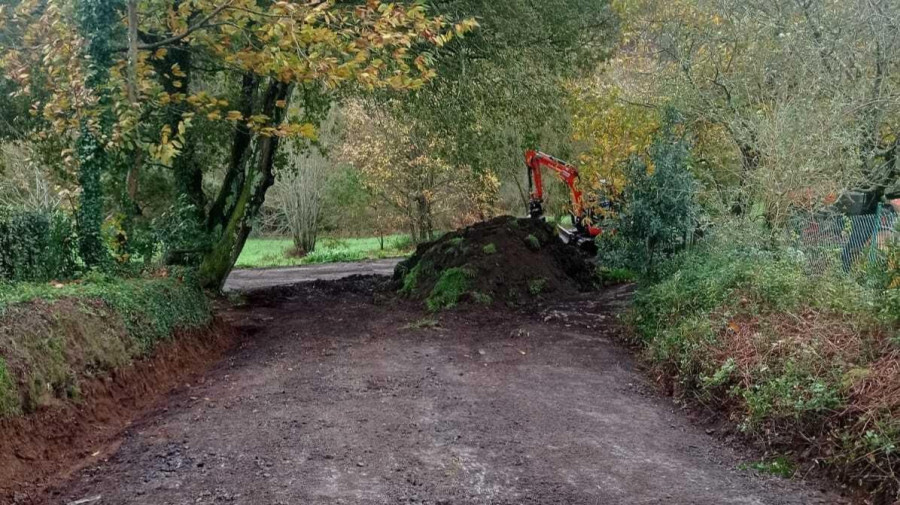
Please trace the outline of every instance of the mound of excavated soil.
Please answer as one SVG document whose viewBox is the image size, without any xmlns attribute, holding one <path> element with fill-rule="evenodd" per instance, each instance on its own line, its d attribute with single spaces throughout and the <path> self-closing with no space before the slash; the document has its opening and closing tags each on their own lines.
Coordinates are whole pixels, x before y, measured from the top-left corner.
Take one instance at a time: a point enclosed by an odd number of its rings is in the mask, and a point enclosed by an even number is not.
<svg viewBox="0 0 900 505">
<path fill-rule="evenodd" d="M 542 221 L 504 216 L 447 234 L 437 240 L 420 245 L 413 256 L 398 265 L 394 277 L 400 292 L 414 299 L 424 300 L 431 309 L 450 307 L 459 302 L 475 302 L 488 304 L 495 302 L 523 303 L 532 298 L 548 294 L 568 294 L 593 289 L 595 281 L 595 267 L 588 255 L 576 248 L 563 243 L 552 226 Z"/>
</svg>

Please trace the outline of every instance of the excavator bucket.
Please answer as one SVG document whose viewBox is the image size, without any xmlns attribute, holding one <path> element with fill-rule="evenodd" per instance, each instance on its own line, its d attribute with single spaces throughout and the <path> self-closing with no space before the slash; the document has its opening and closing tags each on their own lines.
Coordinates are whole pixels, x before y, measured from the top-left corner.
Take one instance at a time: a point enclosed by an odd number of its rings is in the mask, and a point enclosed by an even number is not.
<svg viewBox="0 0 900 505">
<path fill-rule="evenodd" d="M 576 230 L 568 229 L 562 226 L 558 226 L 557 229 L 559 237 L 565 244 L 570 244 L 575 241 L 576 235 Z"/>
<path fill-rule="evenodd" d="M 559 237 L 565 244 L 574 246 L 579 248 L 591 255 L 596 255 L 598 251 L 595 241 L 591 237 L 587 237 L 577 232 L 577 230 L 564 228 L 563 226 L 558 226 L 557 229 Z"/>
</svg>

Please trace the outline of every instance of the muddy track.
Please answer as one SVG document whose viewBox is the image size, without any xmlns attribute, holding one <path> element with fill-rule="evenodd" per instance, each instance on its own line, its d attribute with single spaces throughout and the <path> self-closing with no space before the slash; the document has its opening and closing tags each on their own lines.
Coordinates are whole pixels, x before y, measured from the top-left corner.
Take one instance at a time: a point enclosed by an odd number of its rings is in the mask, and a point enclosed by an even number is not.
<svg viewBox="0 0 900 505">
<path fill-rule="evenodd" d="M 245 334 L 242 347 L 197 383 L 183 387 L 126 431 L 118 449 L 104 461 L 80 471 L 48 492 L 46 502 L 54 504 L 99 497 L 98 504 L 493 504 L 797 504 L 842 502 L 836 495 L 823 493 L 812 484 L 767 477 L 739 469 L 740 456 L 690 421 L 671 401 L 656 394 L 627 351 L 615 343 L 614 313 L 627 299 L 627 290 L 617 289 L 529 314 L 505 310 L 465 309 L 430 318 L 417 306 L 382 293 L 374 280 L 356 278 L 328 283 L 312 283 L 250 295 L 248 305 L 222 314 Z"/>
</svg>

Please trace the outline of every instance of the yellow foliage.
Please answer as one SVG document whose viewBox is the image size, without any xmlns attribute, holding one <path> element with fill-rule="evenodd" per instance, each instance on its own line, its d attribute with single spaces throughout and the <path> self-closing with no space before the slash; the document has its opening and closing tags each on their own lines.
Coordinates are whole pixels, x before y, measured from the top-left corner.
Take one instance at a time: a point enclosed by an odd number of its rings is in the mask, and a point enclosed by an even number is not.
<svg viewBox="0 0 900 505">
<path fill-rule="evenodd" d="M 574 114 L 573 119 L 574 140 L 581 150 L 577 158 L 584 183 L 595 190 L 604 192 L 610 199 L 618 199 L 626 183 L 624 167 L 631 156 L 645 154 L 659 125 L 656 110 L 626 103 L 620 100 L 620 91 L 616 86 L 604 83 L 602 77 L 585 83 L 573 83 L 569 86 L 572 96 Z M 585 191 L 588 197 L 593 192 Z"/>
<path fill-rule="evenodd" d="M 490 214 L 499 188 L 499 179 L 491 172 L 475 173 L 471 167 L 453 165 L 439 155 L 446 146 L 441 138 L 416 130 L 412 124 L 399 121 L 388 108 L 369 106 L 359 101 L 353 101 L 342 109 L 347 129 L 346 140 L 341 147 L 340 157 L 358 169 L 363 186 L 370 195 L 404 221 L 413 222 L 421 218 L 422 213 L 448 216 L 450 226 L 470 224 Z"/>
<path fill-rule="evenodd" d="M 368 89 L 392 88 L 398 90 L 418 89 L 434 76 L 430 58 L 422 54 L 423 48 L 440 46 L 478 26 L 471 18 L 452 25 L 440 17 L 430 17 L 424 5 L 371 1 L 353 7 L 332 1 L 259 3 L 255 0 L 193 0 L 182 2 L 139 2 L 139 31 L 176 39 L 187 51 L 203 53 L 213 66 L 227 67 L 237 75 L 251 73 L 262 79 L 274 78 L 291 85 L 320 84 L 332 89 L 354 82 Z M 38 138 L 72 137 L 72 124 L 95 125 L 99 117 L 115 116 L 111 148 L 129 149 L 154 142 L 134 142 L 135 138 L 159 133 L 139 130 L 143 122 L 135 120 L 177 103 L 185 113 L 202 113 L 206 121 L 249 121 L 253 131 L 265 135 L 316 137 L 312 125 L 273 125 L 268 117 L 245 118 L 222 96 L 192 93 L 188 70 L 175 63 L 158 75 L 149 61 L 166 59 L 168 50 L 148 43 L 140 46 L 137 65 L 129 67 L 127 47 L 113 48 L 114 58 L 108 83 L 103 88 L 111 100 L 99 100 L 94 89 L 84 86 L 89 60 L 85 55 L 86 45 L 78 32 L 71 0 L 27 0 L 18 3 L 10 33 L 22 34 L 0 43 L 0 67 L 18 86 L 16 95 L 35 95 L 34 114 L 46 118 L 47 130 L 37 133 Z M 171 132 L 150 150 L 152 155 L 167 164 L 179 151 L 178 143 L 167 139 Z M 179 93 L 166 93 L 162 77 L 167 77 Z M 137 82 L 128 82 L 134 73 L 124 70 L 137 66 Z M 287 107 L 283 100 L 277 107 Z"/>
</svg>

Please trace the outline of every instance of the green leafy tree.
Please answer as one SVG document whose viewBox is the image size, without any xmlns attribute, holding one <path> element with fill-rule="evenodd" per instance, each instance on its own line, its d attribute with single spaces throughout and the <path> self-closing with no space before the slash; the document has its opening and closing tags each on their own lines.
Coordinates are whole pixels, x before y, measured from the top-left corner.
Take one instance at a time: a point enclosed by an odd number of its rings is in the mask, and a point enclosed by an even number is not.
<svg viewBox="0 0 900 505">
<path fill-rule="evenodd" d="M 624 192 L 625 204 L 617 220 L 616 231 L 627 250 L 627 261 L 639 271 L 651 274 L 659 260 L 675 253 L 687 245 L 700 217 L 700 210 L 697 200 L 698 184 L 691 171 L 691 157 L 689 145 L 680 132 L 676 113 L 670 110 L 659 133 L 650 148 L 647 156 L 633 156 L 626 169 L 627 183 Z"/>
<path fill-rule="evenodd" d="M 457 226 L 464 223 L 453 222 L 454 218 L 471 221 L 481 219 L 488 211 L 491 197 L 497 190 L 490 178 L 480 177 L 469 168 L 452 165 L 442 154 L 443 140 L 429 132 L 419 121 L 401 123 L 386 104 L 372 104 L 356 100 L 347 104 L 344 111 L 347 134 L 341 149 L 341 157 L 357 169 L 365 191 L 399 219 L 415 243 L 432 240 L 436 231 L 442 228 Z"/>
<path fill-rule="evenodd" d="M 594 68 L 598 62 L 607 58 L 619 33 L 619 18 L 608 0 L 511 0 L 499 2 L 476 0 L 433 0 L 431 4 L 436 12 L 452 15 L 475 16 L 482 28 L 464 38 L 456 40 L 435 56 L 436 79 L 403 101 L 404 114 L 422 122 L 427 130 L 443 139 L 442 156 L 452 164 L 499 178 L 509 187 L 507 194 L 517 196 L 522 209 L 527 198 L 523 154 L 525 149 L 538 147 L 561 157 L 569 157 L 573 152 L 571 145 L 571 119 L 567 101 L 566 80 Z"/>
<path fill-rule="evenodd" d="M 843 192 L 853 189 L 863 194 L 865 212 L 870 212 L 890 187 L 897 185 L 900 172 L 897 161 L 900 108 L 900 35 L 896 21 L 900 16 L 900 4 L 890 0 L 831 2 L 783 0 L 641 0 L 622 4 L 626 27 L 622 48 L 606 74 L 623 89 L 622 100 L 637 106 L 661 109 L 671 103 L 685 115 L 697 141 L 698 174 L 723 207 L 742 214 L 752 208 L 763 209 L 770 224 L 784 224 L 797 209 L 814 210 L 833 203 Z"/>
<path fill-rule="evenodd" d="M 139 201 L 142 183 L 162 172 L 169 181 L 169 205 L 181 208 L 171 215 L 189 216 L 208 239 L 190 241 L 203 249 L 170 247 L 170 262 L 199 261 L 199 279 L 206 287 L 219 288 L 235 262 L 274 178 L 275 161 L 283 137 L 315 138 L 317 125 L 339 89 L 352 86 L 365 91 L 389 88 L 398 92 L 420 88 L 435 75 L 428 52 L 475 28 L 473 19 L 449 27 L 446 18 L 429 16 L 424 5 L 370 2 L 351 4 L 329 0 L 298 3 L 261 0 L 114 2 L 96 0 L 22 0 L 2 13 L 4 30 L 17 36 L 5 40 L 0 65 L 16 85 L 16 96 L 37 97 L 32 112 L 42 120 L 35 138 L 55 140 L 76 148 L 70 162 L 78 166 L 83 197 L 79 217 L 85 262 L 99 263 L 99 225 L 104 211 L 99 189 L 104 178 L 120 181 L 111 184 Z M 80 22 L 74 29 L 67 21 L 76 14 Z"/>
</svg>

